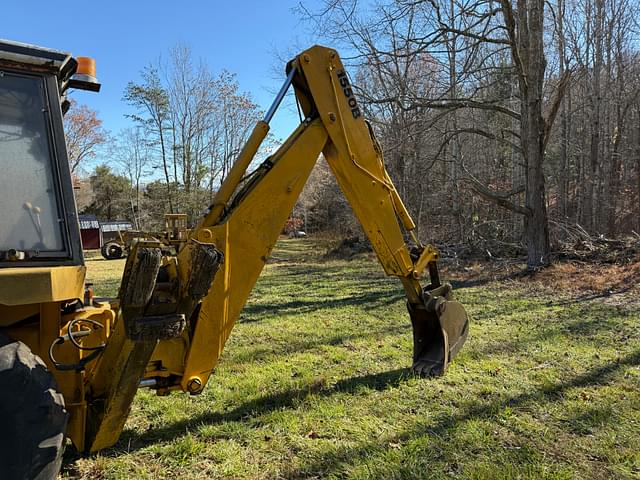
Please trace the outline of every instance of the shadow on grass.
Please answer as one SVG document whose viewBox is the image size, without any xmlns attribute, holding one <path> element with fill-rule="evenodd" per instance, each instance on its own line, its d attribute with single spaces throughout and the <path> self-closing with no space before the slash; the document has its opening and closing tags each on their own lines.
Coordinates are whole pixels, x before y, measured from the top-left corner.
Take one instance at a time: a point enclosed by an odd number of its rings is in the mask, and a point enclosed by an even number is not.
<svg viewBox="0 0 640 480">
<path fill-rule="evenodd" d="M 575 344 L 590 344 L 603 334 L 613 335 L 621 342 L 633 335 L 633 326 L 625 326 L 617 316 L 612 316 L 609 307 L 588 305 L 554 314 L 554 319 L 539 323 L 527 322 L 528 328 L 514 335 L 513 331 L 499 326 L 492 329 L 492 333 L 484 345 L 469 343 L 465 350 L 474 358 L 481 358 L 527 351 L 538 346 L 540 342 L 547 342 L 555 338 Z M 385 336 L 391 334 L 405 335 L 411 338 L 410 318 L 406 313 L 406 323 L 396 323 L 379 328 L 361 330 L 361 332 L 327 336 L 305 336 L 294 338 L 284 343 L 275 342 L 263 345 L 258 342 L 242 348 L 236 348 L 231 356 L 234 362 L 251 362 L 268 358 L 285 356 L 323 346 L 335 346 L 350 341 L 373 336 Z M 242 324 L 261 321 L 253 315 L 298 314 L 324 308 L 339 308 L 349 305 L 360 305 L 363 311 L 374 310 L 379 307 L 385 307 L 404 300 L 404 296 L 401 292 L 390 295 L 387 291 L 384 295 L 374 292 L 358 297 L 343 298 L 332 301 L 291 301 L 270 306 L 260 305 L 247 306 L 246 310 L 251 311 L 250 318 L 241 320 Z M 530 308 L 522 307 L 521 311 L 530 311 Z M 543 310 L 549 307 L 541 306 Z"/>
<path fill-rule="evenodd" d="M 389 289 L 368 291 L 367 293 L 353 296 L 334 298 L 329 298 L 317 300 L 293 300 L 285 302 L 275 302 L 272 304 L 261 304 L 251 303 L 245 306 L 239 323 L 251 323 L 261 321 L 260 315 L 274 315 L 301 314 L 321 309 L 330 309 L 341 308 L 349 306 L 361 306 L 363 310 L 367 311 L 391 305 L 406 298 L 403 293 L 390 293 Z"/>
<path fill-rule="evenodd" d="M 567 429 L 573 433 L 580 435 L 588 435 L 593 434 L 595 429 L 605 424 L 618 421 L 616 413 L 609 404 L 604 406 L 596 405 L 594 406 L 588 405 L 573 414 L 569 416 L 566 420 Z"/>
<path fill-rule="evenodd" d="M 159 428 L 140 433 L 126 430 L 115 447 L 101 452 L 102 456 L 116 456 L 138 450 L 157 443 L 173 440 L 196 430 L 202 425 L 241 421 L 283 409 L 291 409 L 311 395 L 330 396 L 340 392 L 355 393 L 361 389 L 371 389 L 380 391 L 398 386 L 413 377 L 409 369 L 398 369 L 392 371 L 344 379 L 330 386 L 316 391 L 312 386 L 302 389 L 291 389 L 267 395 L 248 401 L 229 411 L 223 412 L 208 412 Z M 554 402 L 570 389 L 605 385 L 621 367 L 640 365 L 640 349 L 614 362 L 610 362 L 584 373 L 546 387 L 499 399 L 491 403 L 472 402 L 462 405 L 455 413 L 441 415 L 428 424 L 423 424 L 399 433 L 398 437 L 406 441 L 426 436 L 445 439 L 464 423 L 476 419 L 490 419 L 507 407 L 523 408 L 534 402 Z M 323 451 L 321 458 L 313 458 L 297 470 L 289 473 L 286 478 L 304 478 L 309 475 L 322 477 L 341 472 L 349 465 L 372 459 L 372 453 L 377 451 L 383 456 L 388 446 L 383 439 L 362 443 L 354 447 L 337 447 L 330 451 Z M 64 462 L 66 466 L 78 458 L 77 454 L 67 453 Z M 576 428 L 568 425 L 568 429 Z"/>
<path fill-rule="evenodd" d="M 569 342 L 573 345 L 589 345 L 599 341 L 600 336 L 607 334 L 612 340 L 619 342 L 625 342 L 634 336 L 634 328 L 632 324 L 626 325 L 617 316 L 606 316 L 611 313 L 603 307 L 601 312 L 597 310 L 594 318 L 584 318 L 587 314 L 594 315 L 594 308 L 592 307 L 582 312 L 581 310 L 568 312 L 551 321 L 537 325 L 528 324 L 531 329 L 526 334 L 521 331 L 514 335 L 511 330 L 494 329 L 486 343 L 481 346 L 475 346 L 467 350 L 475 358 L 485 358 L 498 355 L 522 353 L 539 347 L 540 342 L 546 343 L 556 339 L 563 342 Z"/>
<path fill-rule="evenodd" d="M 316 285 L 325 287 L 329 286 L 334 287 L 338 285 L 363 285 L 363 289 L 371 285 L 389 285 L 394 283 L 394 278 L 385 276 L 383 270 L 373 268 L 373 264 L 356 263 L 351 265 L 347 264 L 330 265 L 322 264 L 305 265 L 297 264 L 285 264 L 277 266 L 277 273 L 272 274 L 267 281 L 267 285 L 261 286 L 266 290 L 278 290 L 283 287 L 292 290 L 292 285 L 311 286 Z"/>
<path fill-rule="evenodd" d="M 417 439 L 426 435 L 432 437 L 446 440 L 456 429 L 466 422 L 476 419 L 492 419 L 496 413 L 507 407 L 524 407 L 535 401 L 551 402 L 557 399 L 570 389 L 605 385 L 616 372 L 623 366 L 640 365 L 640 349 L 622 358 L 616 362 L 611 362 L 593 369 L 586 373 L 548 387 L 504 398 L 488 404 L 473 403 L 461 408 L 459 412 L 449 415 L 444 415 L 436 419 L 429 425 L 424 425 L 399 433 L 399 437 L 405 440 Z M 388 446 L 381 441 L 373 441 L 361 444 L 354 448 L 339 447 L 329 451 L 323 451 L 322 456 L 309 461 L 297 470 L 289 473 L 286 477 L 292 479 L 305 478 L 311 475 L 321 478 L 334 474 L 344 473 L 345 469 L 360 462 L 371 461 L 373 452 L 378 451 L 381 456 L 385 454 Z M 414 475 L 421 473 L 413 471 Z M 569 424 L 568 429 L 574 428 Z M 414 451 L 413 455 L 419 453 Z"/>
<path fill-rule="evenodd" d="M 406 325 L 391 324 L 383 328 L 371 328 L 358 333 L 346 333 L 329 336 L 301 336 L 277 343 L 256 343 L 241 347 L 236 347 L 233 352 L 229 354 L 229 359 L 235 363 L 246 363 L 251 364 L 273 358 L 289 357 L 301 352 L 309 352 L 321 347 L 333 347 L 346 346 L 350 342 L 366 339 L 383 337 L 394 334 L 399 335 L 405 335 L 409 341 L 412 337 L 412 333 L 408 313 Z M 409 350 L 408 354 L 410 359 L 411 352 Z"/>
<path fill-rule="evenodd" d="M 176 439 L 185 435 L 189 431 L 195 431 L 199 426 L 239 421 L 254 417 L 258 417 L 278 410 L 294 408 L 297 404 L 311 395 L 328 396 L 338 393 L 354 393 L 362 389 L 367 389 L 380 391 L 390 388 L 395 388 L 413 376 L 409 368 L 404 368 L 391 371 L 343 379 L 330 386 L 319 388 L 310 385 L 306 388 L 298 389 L 290 389 L 256 398 L 225 412 L 208 412 L 159 428 L 149 430 L 143 433 L 125 431 L 118 442 L 114 447 L 101 452 L 102 456 L 116 456 L 138 450 L 152 444 Z M 78 458 L 78 455 L 69 454 L 68 458 L 65 454 L 65 464 Z"/>
<path fill-rule="evenodd" d="M 609 290 L 601 292 L 589 293 L 575 297 L 562 300 L 554 303 L 554 304 L 559 306 L 564 305 L 569 305 L 573 304 L 580 303 L 601 299 L 608 298 L 612 296 L 621 294 L 626 293 L 636 287 L 636 283 L 631 283 L 633 284 L 614 290 Z"/>
<path fill-rule="evenodd" d="M 212 425 L 228 422 L 241 422 L 280 410 L 295 410 L 301 402 L 312 395 L 327 397 L 340 393 L 356 393 L 361 389 L 383 390 L 398 386 L 412 376 L 408 368 L 376 374 L 347 378 L 327 387 L 290 389 L 265 395 L 245 402 L 226 411 L 208 412 L 145 432 L 125 431 L 116 446 L 100 454 L 107 456 L 116 456 L 182 437 L 189 431 L 194 432 L 202 425 Z M 546 404 L 556 401 L 569 389 L 603 385 L 624 365 L 640 365 L 640 350 L 615 361 L 592 369 L 586 373 L 565 379 L 549 386 L 514 395 L 505 395 L 490 402 L 480 400 L 464 403 L 452 413 L 445 413 L 424 423 L 416 424 L 398 435 L 404 441 L 424 437 L 448 439 L 462 425 L 470 420 L 492 418 L 505 407 L 525 407 L 536 402 Z M 249 304 L 244 312 L 252 317 L 277 314 L 302 313 L 321 308 L 336 308 L 358 304 L 365 309 L 389 305 L 405 298 L 400 292 L 389 296 L 390 290 L 376 287 L 383 281 L 377 276 L 370 276 L 371 282 L 367 291 L 356 296 L 306 301 L 292 299 L 271 305 Z M 363 463 L 376 455 L 384 455 L 388 447 L 383 439 L 373 439 L 347 447 L 338 445 L 320 455 L 312 452 L 298 469 L 288 473 L 287 478 L 325 477 L 333 474 L 338 476 L 351 466 Z M 513 352 L 531 340 L 546 340 L 555 335 L 570 336 L 578 339 L 599 330 L 609 330 L 608 321 L 585 319 L 571 322 L 562 317 L 553 320 L 552 329 L 547 321 L 530 339 L 526 336 L 511 342 L 496 342 L 482 349 L 483 353 L 496 354 L 503 350 Z M 287 269 L 289 272 L 271 279 L 269 287 L 264 289 L 265 293 L 277 290 L 279 285 L 290 285 L 292 275 L 299 281 L 313 284 L 316 278 L 324 277 L 325 268 L 309 271 L 309 266 L 278 265 L 279 270 Z M 586 431 L 602 419 L 605 412 L 580 412 L 566 429 Z M 341 267 L 331 268 L 331 274 L 339 282 L 363 282 L 362 271 L 345 273 Z M 456 288 L 466 288 L 487 283 L 453 282 Z M 65 467 L 73 469 L 69 464 L 79 457 L 70 452 L 65 458 Z M 572 303 L 563 300 L 542 304 L 541 308 Z M 341 336 L 333 339 L 337 345 L 350 337 Z M 294 349 L 306 350 L 314 345 L 301 344 Z M 257 322 L 263 318 L 244 318 L 244 322 Z M 533 308 L 530 304 L 521 306 L 523 311 Z M 493 313 L 485 311 L 482 317 L 491 317 Z M 327 344 L 327 340 L 320 340 L 312 344 Z"/>
</svg>

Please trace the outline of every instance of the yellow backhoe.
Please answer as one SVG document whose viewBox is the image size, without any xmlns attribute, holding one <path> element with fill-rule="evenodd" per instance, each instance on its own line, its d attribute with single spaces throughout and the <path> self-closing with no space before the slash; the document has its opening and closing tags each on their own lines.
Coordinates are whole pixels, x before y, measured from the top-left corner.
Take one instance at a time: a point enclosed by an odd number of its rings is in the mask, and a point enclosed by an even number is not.
<svg viewBox="0 0 640 480">
<path fill-rule="evenodd" d="M 442 375 L 468 335 L 469 321 L 463 307 L 453 299 L 450 285 L 439 281 L 436 249 L 417 240 L 414 224 L 384 166 L 381 148 L 363 115 L 337 52 L 329 48 L 314 46 L 294 58 L 286 66 L 286 80 L 263 121 L 259 121 L 215 197 L 208 213 L 173 255 L 155 241 L 137 241 L 130 248 L 117 299 L 96 299 L 85 285 L 85 269 L 63 131 L 67 88 L 99 90 L 93 61 L 30 45 L 0 40 L 0 190 L 2 210 L 0 224 L 0 479 L 56 478 L 67 437 L 79 452 L 95 452 L 117 442 L 138 388 L 152 388 L 161 396 L 177 391 L 199 394 L 207 383 L 235 323 L 318 157 L 323 154 L 371 243 L 385 272 L 401 279 L 413 330 L 413 371 L 423 377 Z M 269 129 L 270 120 L 291 85 L 305 118 L 287 140 L 251 173 L 246 173 Z M 423 287 L 420 279 L 428 275 L 429 283 Z"/>
</svg>

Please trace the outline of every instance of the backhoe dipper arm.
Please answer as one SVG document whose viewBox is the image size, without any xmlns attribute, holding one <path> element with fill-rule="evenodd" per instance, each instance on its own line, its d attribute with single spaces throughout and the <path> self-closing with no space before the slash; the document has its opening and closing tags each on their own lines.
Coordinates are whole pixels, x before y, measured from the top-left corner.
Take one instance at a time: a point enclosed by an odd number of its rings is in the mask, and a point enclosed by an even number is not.
<svg viewBox="0 0 640 480">
<path fill-rule="evenodd" d="M 224 261 L 197 313 L 197 319 L 190 327 L 190 340 L 181 381 L 181 388 L 194 394 L 201 391 L 215 366 L 232 329 L 320 153 L 324 154 L 342 190 L 362 225 L 386 273 L 400 278 L 406 292 L 414 331 L 414 371 L 427 376 L 442 374 L 466 336 L 468 320 L 461 305 L 451 299 L 451 286 L 438 284 L 436 263 L 437 253 L 433 247 L 422 247 L 413 233 L 415 227 L 384 167 L 381 150 L 370 128 L 363 118 L 340 59 L 334 50 L 316 45 L 287 64 L 288 79 L 264 121 L 259 122 L 217 195 L 210 212 L 192 234 L 190 241 L 178 256 L 178 274 L 181 282 L 186 282 L 194 268 L 193 261 L 198 244 L 213 244 L 224 253 Z M 240 185 L 248 166 L 268 131 L 268 122 L 290 83 L 294 86 L 296 95 L 306 118 L 281 147 Z M 427 267 L 433 284 L 423 291 L 418 279 Z M 404 238 L 403 229 L 411 235 L 417 245 L 416 252 L 410 252 Z"/>
</svg>

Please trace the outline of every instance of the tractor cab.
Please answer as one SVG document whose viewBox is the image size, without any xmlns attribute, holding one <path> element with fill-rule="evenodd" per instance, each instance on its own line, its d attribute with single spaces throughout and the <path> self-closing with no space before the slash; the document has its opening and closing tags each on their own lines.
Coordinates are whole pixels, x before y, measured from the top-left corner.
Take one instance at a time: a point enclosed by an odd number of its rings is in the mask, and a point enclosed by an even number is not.
<svg viewBox="0 0 640 480">
<path fill-rule="evenodd" d="M 98 91 L 100 85 L 95 79 L 95 69 L 92 59 L 79 59 L 88 69 L 78 74 L 78 61 L 66 53 L 0 39 L 0 191 L 2 195 L 0 222 L 0 267 L 79 265 L 83 262 L 78 223 L 63 129 L 63 113 L 69 106 L 65 93 L 69 87 Z"/>
</svg>

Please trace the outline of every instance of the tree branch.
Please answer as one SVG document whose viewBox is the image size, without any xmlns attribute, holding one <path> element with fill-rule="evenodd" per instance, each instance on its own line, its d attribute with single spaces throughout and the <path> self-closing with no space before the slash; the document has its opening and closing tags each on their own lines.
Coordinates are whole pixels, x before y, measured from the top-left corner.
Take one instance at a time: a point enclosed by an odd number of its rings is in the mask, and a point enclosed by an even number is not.
<svg viewBox="0 0 640 480">
<path fill-rule="evenodd" d="M 554 123 L 567 87 L 571 79 L 573 72 L 572 70 L 566 70 L 563 74 L 555 88 L 548 110 L 544 118 L 544 130 L 543 143 L 545 150 L 549 139 L 551 130 Z"/>
<path fill-rule="evenodd" d="M 521 205 L 515 203 L 509 200 L 508 198 L 524 191 L 526 187 L 522 186 L 517 188 L 509 192 L 497 192 L 489 188 L 483 184 L 477 179 L 463 166 L 463 168 L 467 176 L 462 178 L 461 180 L 469 184 L 471 189 L 478 194 L 502 207 L 519 214 L 527 216 L 531 215 L 530 209 Z"/>
<path fill-rule="evenodd" d="M 476 101 L 468 99 L 449 100 L 445 99 L 441 100 L 422 100 L 415 102 L 408 106 L 401 105 L 397 98 L 393 97 L 386 97 L 377 99 L 369 98 L 365 99 L 372 104 L 377 104 L 394 103 L 399 104 L 400 108 L 405 111 L 415 110 L 419 108 L 448 109 L 470 108 L 475 109 L 495 111 L 509 116 L 520 121 L 520 115 L 519 113 L 501 105 Z"/>
<path fill-rule="evenodd" d="M 501 8 L 504 18 L 505 24 L 510 42 L 509 43 L 511 48 L 513 60 L 518 70 L 518 73 L 525 87 L 528 85 L 527 78 L 522 60 L 520 54 L 517 41 L 516 24 L 513 9 L 509 0 L 500 0 Z"/>
</svg>

